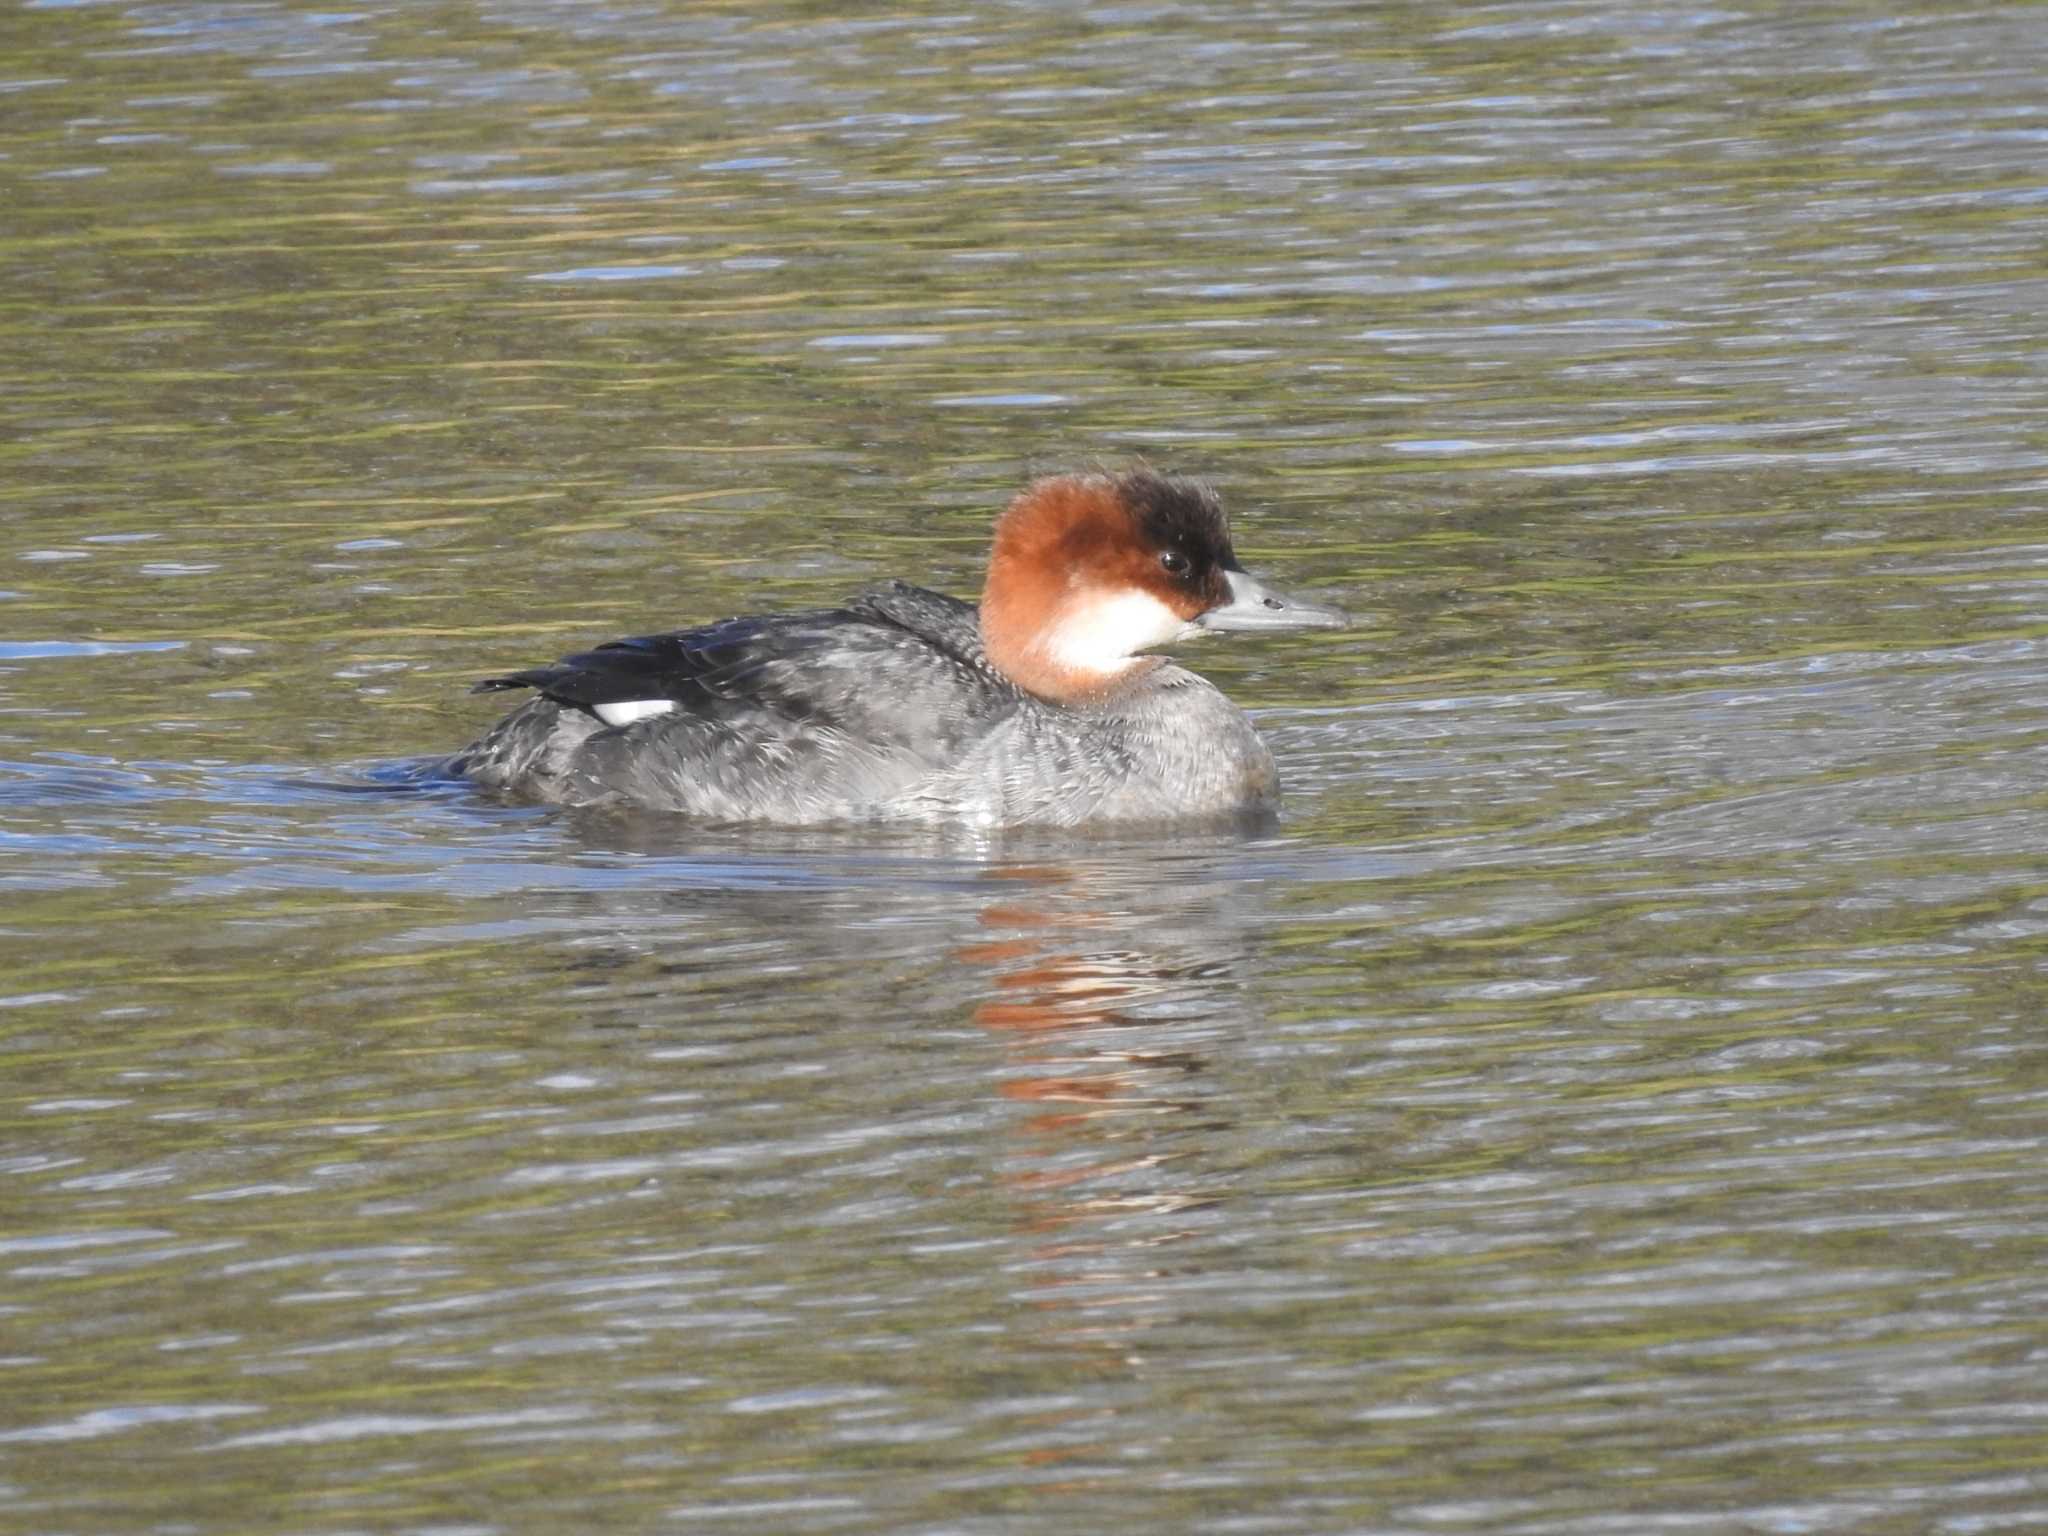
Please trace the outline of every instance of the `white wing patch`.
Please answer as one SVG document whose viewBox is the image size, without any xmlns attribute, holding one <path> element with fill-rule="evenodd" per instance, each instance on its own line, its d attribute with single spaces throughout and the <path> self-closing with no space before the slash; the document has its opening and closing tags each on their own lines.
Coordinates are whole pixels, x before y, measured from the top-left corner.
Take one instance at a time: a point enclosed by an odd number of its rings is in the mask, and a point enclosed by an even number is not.
<svg viewBox="0 0 2048 1536">
<path fill-rule="evenodd" d="M 676 707 L 675 701 L 666 699 L 605 702 L 593 706 L 593 711 L 604 724 L 615 727 L 622 726 L 670 712 Z"/>
</svg>

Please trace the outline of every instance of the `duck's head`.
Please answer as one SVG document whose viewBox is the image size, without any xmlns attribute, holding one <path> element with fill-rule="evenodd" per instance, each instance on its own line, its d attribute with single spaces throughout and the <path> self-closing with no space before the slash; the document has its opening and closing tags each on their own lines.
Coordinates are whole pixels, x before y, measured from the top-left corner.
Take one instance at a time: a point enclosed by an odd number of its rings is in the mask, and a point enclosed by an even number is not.
<svg viewBox="0 0 2048 1536">
<path fill-rule="evenodd" d="M 1223 507 L 1213 491 L 1201 483 L 1140 468 L 1118 475 L 1070 475 L 1038 480 L 1019 495 L 998 520 L 981 607 L 981 636 L 990 662 L 1021 687 L 1048 700 L 1076 702 L 1106 694 L 1148 665 L 1143 652 L 1207 631 L 1273 632 L 1343 627 L 1348 621 L 1343 612 L 1282 595 L 1247 573 L 1236 559 Z"/>
</svg>

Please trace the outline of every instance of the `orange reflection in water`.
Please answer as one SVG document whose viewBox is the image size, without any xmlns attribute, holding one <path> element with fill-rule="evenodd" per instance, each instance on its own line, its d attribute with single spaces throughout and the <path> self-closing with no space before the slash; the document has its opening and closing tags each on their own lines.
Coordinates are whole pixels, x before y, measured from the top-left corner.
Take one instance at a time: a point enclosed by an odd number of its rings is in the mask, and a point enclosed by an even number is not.
<svg viewBox="0 0 2048 1536">
<path fill-rule="evenodd" d="M 1206 1058 L 1175 1043 L 1205 1013 L 1204 1000 L 1225 1004 L 1226 970 L 1131 946 L 1139 927 L 1090 903 L 1086 880 L 1065 869 L 1033 867 L 1033 900 L 1012 889 L 980 914 L 988 940 L 959 949 L 958 958 L 989 971 L 991 992 L 974 1010 L 975 1021 L 1005 1041 L 1008 1072 L 996 1089 L 1002 1098 L 1034 1109 L 1016 1124 L 997 1175 L 1017 1202 L 1019 1230 L 1037 1236 L 1024 1300 L 1063 1319 L 1062 1342 L 1125 1351 L 1131 1335 L 1161 1320 L 1146 1282 L 1157 1273 L 1158 1249 L 1186 1238 L 1189 1228 L 1171 1218 L 1218 1202 L 1219 1191 L 1196 1183 L 1202 1138 L 1192 1133 L 1221 1124 L 1203 1088 Z M 1021 884 L 1027 873 L 1012 868 L 1004 877 Z"/>
</svg>

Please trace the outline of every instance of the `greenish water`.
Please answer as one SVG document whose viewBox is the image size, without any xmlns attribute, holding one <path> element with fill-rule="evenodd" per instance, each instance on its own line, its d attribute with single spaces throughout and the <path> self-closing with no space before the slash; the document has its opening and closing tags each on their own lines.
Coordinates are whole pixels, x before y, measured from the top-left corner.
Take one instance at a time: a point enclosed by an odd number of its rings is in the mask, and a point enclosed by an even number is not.
<svg viewBox="0 0 2048 1536">
<path fill-rule="evenodd" d="M 2038 7 L 1423 5 L 584 6 L 42 4 L 0 17 L 0 1530 L 1184 1532 L 1987 1532 L 2047 1527 L 2048 416 L 2041 315 L 2048 306 L 2048 12 Z M 612 635 L 836 598 L 887 574 L 972 593 L 992 512 L 1031 473 L 1135 455 L 1214 479 L 1258 568 L 1362 614 L 1357 631 L 1189 654 L 1260 717 L 1291 791 L 1274 837 L 986 842 L 731 832 L 508 809 L 381 771 L 462 743 L 495 713 L 469 681 Z"/>
</svg>

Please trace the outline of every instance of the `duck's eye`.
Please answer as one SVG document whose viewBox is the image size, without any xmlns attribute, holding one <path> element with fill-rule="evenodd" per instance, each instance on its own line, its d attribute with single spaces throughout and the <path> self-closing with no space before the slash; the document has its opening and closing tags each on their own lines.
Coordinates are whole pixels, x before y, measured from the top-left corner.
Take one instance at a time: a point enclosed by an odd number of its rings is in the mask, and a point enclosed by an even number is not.
<svg viewBox="0 0 2048 1536">
<path fill-rule="evenodd" d="M 1160 563 L 1167 572 L 1177 575 L 1185 573 L 1189 564 L 1187 557 L 1176 550 L 1167 550 L 1160 554 Z"/>
</svg>

